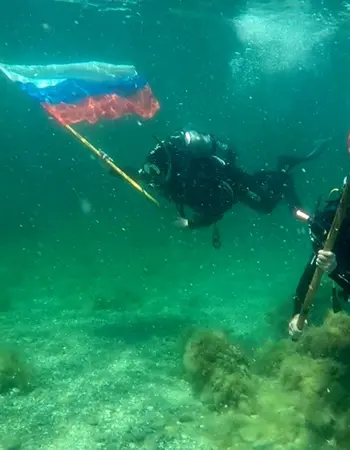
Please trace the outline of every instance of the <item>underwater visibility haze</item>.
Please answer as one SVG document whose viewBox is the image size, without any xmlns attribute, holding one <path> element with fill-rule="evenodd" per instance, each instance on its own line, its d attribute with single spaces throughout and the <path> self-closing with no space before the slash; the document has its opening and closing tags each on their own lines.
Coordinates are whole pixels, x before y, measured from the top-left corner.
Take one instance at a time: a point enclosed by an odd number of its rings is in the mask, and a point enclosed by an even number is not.
<svg viewBox="0 0 350 450">
<path fill-rule="evenodd" d="M 308 329 L 297 343 L 288 338 L 288 325 L 293 309 L 292 296 L 312 250 L 307 225 L 293 217 L 284 203 L 269 215 L 262 215 L 237 203 L 220 223 L 221 249 L 212 248 L 211 229 L 181 230 L 173 226 L 178 214 L 174 205 L 152 193 L 160 203 L 160 208 L 126 182 L 113 177 L 101 161 L 3 73 L 0 78 L 1 175 L 0 348 L 0 449 L 42 450 L 321 450 L 350 448 L 350 317 L 345 313 L 329 313 L 331 282 L 325 277 L 317 294 Z M 304 155 L 311 151 L 319 140 L 329 139 L 329 151 L 295 170 L 296 187 L 308 214 L 313 214 L 318 198 L 341 186 L 350 168 L 347 138 L 350 128 L 350 2 L 329 0 L 229 0 L 2 0 L 0 55 L 1 72 L 4 65 L 29 65 L 70 64 L 93 61 L 132 66 L 146 79 L 158 104 L 147 117 L 123 114 L 117 120 L 77 123 L 74 128 L 121 167 L 140 167 L 155 144 L 180 129 L 199 130 L 231 143 L 237 152 L 239 164 L 249 171 L 275 168 L 280 154 Z"/>
</svg>

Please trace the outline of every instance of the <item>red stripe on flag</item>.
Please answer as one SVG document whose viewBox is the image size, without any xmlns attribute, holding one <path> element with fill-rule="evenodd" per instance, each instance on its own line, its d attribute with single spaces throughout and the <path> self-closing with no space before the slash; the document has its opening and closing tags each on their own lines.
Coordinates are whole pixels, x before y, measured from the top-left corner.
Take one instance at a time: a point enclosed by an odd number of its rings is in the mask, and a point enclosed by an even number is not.
<svg viewBox="0 0 350 450">
<path fill-rule="evenodd" d="M 148 86 L 131 97 L 126 98 L 118 97 L 116 94 L 99 97 L 92 97 L 88 98 L 83 101 L 76 104 L 69 104 L 61 103 L 56 105 L 52 105 L 47 103 L 41 105 L 57 120 L 64 125 L 75 124 L 81 122 L 88 122 L 93 124 L 102 119 L 107 119 L 111 120 L 120 118 L 127 115 L 136 115 L 145 119 L 149 119 L 153 117 L 160 108 L 159 102 L 153 95 L 149 86 Z"/>
</svg>

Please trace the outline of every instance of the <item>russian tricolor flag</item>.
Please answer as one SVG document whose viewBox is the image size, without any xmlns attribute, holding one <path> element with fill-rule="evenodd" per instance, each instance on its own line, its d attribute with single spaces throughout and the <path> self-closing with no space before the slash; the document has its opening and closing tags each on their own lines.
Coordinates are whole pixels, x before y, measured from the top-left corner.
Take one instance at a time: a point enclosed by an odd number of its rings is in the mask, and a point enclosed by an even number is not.
<svg viewBox="0 0 350 450">
<path fill-rule="evenodd" d="M 159 103 L 153 95 L 150 87 L 145 79 L 137 73 L 135 67 L 130 65 L 116 65 L 100 62 L 85 62 L 87 63 L 40 65 L 14 65 L 0 64 L 0 69 L 8 78 L 19 86 L 22 90 L 35 99 L 56 119 L 64 125 L 74 124 L 85 121 L 90 123 L 94 123 L 101 119 L 116 119 L 128 115 L 136 115 L 147 120 L 153 117 L 159 109 Z"/>
</svg>

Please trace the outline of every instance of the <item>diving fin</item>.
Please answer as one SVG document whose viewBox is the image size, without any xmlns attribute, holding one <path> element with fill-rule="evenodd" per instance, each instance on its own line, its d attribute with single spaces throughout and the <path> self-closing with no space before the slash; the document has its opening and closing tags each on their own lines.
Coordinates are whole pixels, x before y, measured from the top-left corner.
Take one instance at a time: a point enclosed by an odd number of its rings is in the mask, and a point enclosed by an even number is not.
<svg viewBox="0 0 350 450">
<path fill-rule="evenodd" d="M 330 138 L 326 139 L 321 139 L 315 142 L 314 149 L 313 147 L 312 151 L 305 156 L 283 155 L 279 157 L 278 161 L 277 170 L 285 172 L 289 172 L 299 165 L 303 163 L 307 162 L 316 158 L 319 156 L 329 148 Z"/>
<path fill-rule="evenodd" d="M 330 138 L 326 139 L 320 139 L 316 141 L 313 149 L 304 159 L 304 161 L 308 161 L 316 158 L 319 156 L 328 149 L 329 149 L 330 145 Z"/>
</svg>

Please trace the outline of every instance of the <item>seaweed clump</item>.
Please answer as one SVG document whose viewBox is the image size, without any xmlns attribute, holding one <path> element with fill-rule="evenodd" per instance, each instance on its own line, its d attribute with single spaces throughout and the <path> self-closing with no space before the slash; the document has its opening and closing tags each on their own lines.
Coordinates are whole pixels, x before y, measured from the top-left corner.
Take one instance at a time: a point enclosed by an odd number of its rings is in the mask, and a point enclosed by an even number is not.
<svg viewBox="0 0 350 450">
<path fill-rule="evenodd" d="M 343 313 L 329 313 L 321 326 L 307 328 L 297 343 L 286 340 L 265 348 L 260 356 L 267 366 L 273 366 L 273 370 L 267 370 L 264 376 L 277 383 L 283 391 L 292 395 L 293 401 L 291 406 L 295 414 L 301 415 L 300 425 L 302 425 L 307 434 L 309 443 L 313 443 L 319 448 L 328 442 L 340 449 L 348 450 L 348 443 L 350 439 L 350 379 L 350 316 Z"/>
<path fill-rule="evenodd" d="M 350 438 L 350 316 L 343 313 L 330 313 L 322 326 L 306 329 L 297 344 L 287 339 L 274 343 L 267 343 L 249 360 L 237 345 L 233 344 L 223 332 L 207 330 L 194 332 L 186 343 L 183 361 L 186 374 L 199 394 L 202 401 L 220 411 L 219 415 L 208 412 L 204 433 L 215 444 L 215 448 L 223 448 L 227 450 L 236 448 L 251 449 L 270 448 L 276 450 L 302 450 L 308 448 L 348 450 Z"/>
<path fill-rule="evenodd" d="M 306 331 L 296 346 L 298 354 L 305 358 L 309 366 L 309 370 L 318 363 L 319 369 L 309 376 L 309 380 L 317 389 L 313 395 L 309 395 L 309 401 L 305 413 L 305 419 L 308 427 L 313 433 L 315 439 L 332 441 L 340 449 L 348 449 L 350 437 L 350 322 L 350 316 L 344 313 L 336 313 L 330 312 L 327 316 L 323 325 L 319 327 L 313 327 Z"/>
<path fill-rule="evenodd" d="M 297 345 L 299 353 L 307 354 L 313 358 L 331 358 L 342 363 L 349 363 L 350 359 L 350 316 L 344 313 L 337 313 L 329 312 L 325 319 L 324 324 L 319 327 L 311 327 L 303 334 L 302 338 Z"/>
<path fill-rule="evenodd" d="M 237 407 L 243 400 L 247 400 L 252 394 L 253 388 L 248 361 L 239 347 L 230 342 L 225 333 L 219 331 L 205 330 L 200 330 L 194 332 L 186 344 L 183 359 L 184 370 L 195 390 L 200 396 L 201 400 L 217 410 L 224 408 L 228 408 Z"/>
</svg>

